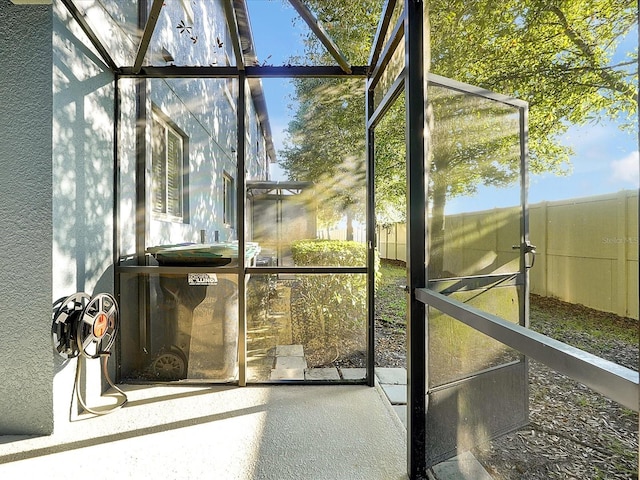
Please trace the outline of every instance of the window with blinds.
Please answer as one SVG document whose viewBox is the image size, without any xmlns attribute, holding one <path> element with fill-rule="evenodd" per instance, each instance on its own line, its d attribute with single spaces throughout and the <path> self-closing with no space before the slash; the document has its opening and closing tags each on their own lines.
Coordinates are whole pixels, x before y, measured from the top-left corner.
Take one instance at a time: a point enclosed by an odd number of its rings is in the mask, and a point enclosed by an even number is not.
<svg viewBox="0 0 640 480">
<path fill-rule="evenodd" d="M 181 222 L 184 215 L 184 147 L 185 139 L 181 134 L 154 112 L 152 122 L 152 190 L 151 194 L 153 213 Z"/>
</svg>

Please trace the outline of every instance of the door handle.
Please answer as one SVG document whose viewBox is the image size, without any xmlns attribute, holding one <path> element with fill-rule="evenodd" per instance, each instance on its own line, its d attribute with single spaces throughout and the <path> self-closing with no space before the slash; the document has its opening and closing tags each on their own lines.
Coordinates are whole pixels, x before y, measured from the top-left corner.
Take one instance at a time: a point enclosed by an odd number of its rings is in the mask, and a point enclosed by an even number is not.
<svg viewBox="0 0 640 480">
<path fill-rule="evenodd" d="M 535 263 L 536 253 L 536 246 L 532 244 L 527 240 L 523 245 L 524 246 L 523 251 L 524 254 L 531 254 L 531 264 L 527 266 L 525 261 L 525 268 L 529 269 L 533 267 Z M 512 249 L 516 250 L 520 250 L 522 248 L 518 245 L 512 245 Z"/>
</svg>

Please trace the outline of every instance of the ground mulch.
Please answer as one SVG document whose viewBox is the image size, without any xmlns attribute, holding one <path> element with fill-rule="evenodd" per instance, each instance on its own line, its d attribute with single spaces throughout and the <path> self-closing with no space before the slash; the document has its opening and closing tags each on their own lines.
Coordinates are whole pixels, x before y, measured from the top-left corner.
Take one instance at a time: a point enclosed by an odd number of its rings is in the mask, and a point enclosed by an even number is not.
<svg viewBox="0 0 640 480">
<path fill-rule="evenodd" d="M 623 407 L 577 382 L 553 371 L 537 361 L 530 361 L 529 377 L 530 422 L 526 427 L 480 446 L 472 452 L 495 480 L 604 479 L 623 480 L 638 479 L 638 414 Z M 634 370 L 638 370 L 639 354 L 637 333 L 619 339 L 605 333 L 612 326 L 634 332 L 638 332 L 638 321 L 544 297 L 532 296 L 530 328 Z M 397 323 L 376 321 L 376 367 L 406 367 L 405 328 Z M 586 331 L 573 328 L 576 322 L 588 322 L 603 326 L 601 330 L 591 328 Z"/>
</svg>

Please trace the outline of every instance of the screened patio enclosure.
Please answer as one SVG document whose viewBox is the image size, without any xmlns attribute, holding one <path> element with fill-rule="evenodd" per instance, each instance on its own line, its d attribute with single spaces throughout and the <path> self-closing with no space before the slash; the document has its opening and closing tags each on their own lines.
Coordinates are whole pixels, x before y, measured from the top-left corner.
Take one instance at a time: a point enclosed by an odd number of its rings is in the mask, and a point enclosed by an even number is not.
<svg viewBox="0 0 640 480">
<path fill-rule="evenodd" d="M 63 1 L 115 79 L 116 193 L 114 228 L 116 287 L 122 314 L 116 378 L 122 382 L 295 383 L 375 383 L 374 312 L 376 254 L 376 161 L 384 127 L 402 124 L 404 133 L 407 236 L 407 400 L 408 468 L 411 478 L 425 478 L 428 467 L 528 423 L 527 357 L 538 359 L 632 409 L 638 406 L 638 374 L 528 330 L 528 270 L 534 266 L 535 252 L 528 233 L 527 103 L 428 73 L 429 42 L 423 2 L 385 0 L 368 58 L 362 65 L 353 65 L 312 11 L 300 0 L 288 0 L 323 50 L 322 62 L 299 55 L 286 64 L 271 66 L 257 56 L 250 21 L 251 1 Z M 278 160 L 263 84 L 268 79 L 293 79 L 299 90 L 321 99 L 339 92 L 358 92 L 356 96 L 307 113 L 305 122 L 331 125 L 336 114 L 362 122 L 360 141 L 340 138 L 340 128 L 322 138 L 326 157 L 298 146 L 308 175 L 284 180 L 271 179 L 270 166 Z M 480 173 L 492 194 L 503 195 L 502 185 L 519 185 L 519 190 L 490 221 L 471 215 L 457 222 L 449 218 L 452 192 L 463 192 L 468 177 Z M 332 224 L 351 228 L 354 221 L 364 225 L 366 237 L 348 245 L 315 251 L 320 230 Z"/>
<path fill-rule="evenodd" d="M 368 309 L 371 285 L 368 256 L 376 255 L 364 239 L 348 244 L 347 260 L 331 251 L 309 254 L 305 249 L 317 239 L 319 230 L 340 223 L 366 222 L 367 174 L 365 142 L 361 141 L 341 158 L 339 135 L 333 139 L 335 149 L 323 155 L 340 159 L 331 168 L 294 180 L 271 179 L 270 166 L 277 160 L 263 83 L 268 79 L 295 79 L 297 89 L 330 96 L 332 89 L 358 93 L 360 101 L 339 103 L 314 114 L 315 122 L 329 122 L 340 114 L 363 121 L 366 66 L 350 66 L 334 44 L 339 65 L 310 65 L 304 57 L 298 65 L 259 67 L 249 22 L 250 2 L 175 3 L 149 2 L 136 11 L 98 1 L 90 7 L 80 2 L 68 6 L 91 29 L 90 17 L 98 12 L 118 30 L 138 31 L 137 48 L 109 59 L 117 65 L 119 194 L 117 232 L 123 340 L 117 374 L 122 381 L 245 383 L 254 382 L 373 383 L 372 317 Z M 319 28 L 311 13 L 302 3 L 292 4 L 313 29 Z M 114 40 L 95 30 L 87 34 L 104 47 Z M 321 40 L 333 44 L 327 35 L 319 31 Z"/>
</svg>

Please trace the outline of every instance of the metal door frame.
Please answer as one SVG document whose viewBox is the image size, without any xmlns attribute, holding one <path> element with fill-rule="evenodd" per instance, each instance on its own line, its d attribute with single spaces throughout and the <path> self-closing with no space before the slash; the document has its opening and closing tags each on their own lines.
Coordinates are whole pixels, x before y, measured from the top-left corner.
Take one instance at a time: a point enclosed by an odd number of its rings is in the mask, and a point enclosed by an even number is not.
<svg viewBox="0 0 640 480">
<path fill-rule="evenodd" d="M 427 383 L 426 399 L 426 468 L 430 467 L 455 455 L 457 451 L 468 449 L 475 440 L 476 429 L 470 430 L 461 439 L 459 431 L 464 421 L 473 427 L 475 421 L 481 420 L 484 426 L 483 433 L 495 438 L 528 424 L 528 359 L 522 356 L 518 361 L 506 362 L 481 371 L 471 372 L 458 379 L 452 379 L 441 385 L 429 386 L 429 365 L 430 353 L 428 343 L 430 335 L 428 323 L 430 306 L 448 314 L 431 301 L 426 301 L 424 322 L 426 326 L 426 354 L 425 359 Z M 424 290 L 435 292 L 438 285 L 456 280 L 455 284 L 439 292 L 442 300 L 440 307 L 453 299 L 448 296 L 456 291 L 468 290 L 481 292 L 490 284 L 484 295 L 497 291 L 495 287 L 517 288 L 518 306 L 518 325 L 528 328 L 529 308 L 529 279 L 527 257 L 530 252 L 528 210 L 528 152 L 527 137 L 528 106 L 526 102 L 437 75 L 428 74 L 428 84 L 471 97 L 475 97 L 512 108 L 518 115 L 519 163 L 519 243 L 513 247 L 519 250 L 518 270 L 502 273 L 483 274 L 445 279 L 429 279 L 430 252 L 427 244 L 427 286 Z M 476 406 L 471 413 L 466 411 L 464 420 L 458 419 L 458 405 L 452 405 L 451 395 L 465 403 L 471 401 Z M 445 432 L 451 432 L 454 420 L 457 433 L 455 440 L 448 437 Z M 431 439 L 435 435 L 439 440 Z M 466 307 L 466 303 L 458 302 Z"/>
<path fill-rule="evenodd" d="M 375 226 L 375 203 L 373 183 L 375 176 L 375 128 L 401 94 L 405 93 L 406 115 L 406 127 L 407 219 L 407 325 L 407 467 L 410 478 L 416 479 L 426 478 L 425 455 L 426 412 L 425 407 L 426 381 L 426 341 L 425 304 L 417 300 L 413 292 L 418 288 L 426 287 L 426 183 L 424 163 L 425 154 L 424 133 L 426 128 L 424 110 L 426 83 L 423 36 L 423 3 L 419 0 L 386 0 L 373 44 L 369 60 L 366 107 L 368 181 L 371 187 L 368 203 L 368 225 Z M 374 99 L 376 87 L 379 83 L 392 56 L 401 42 L 404 42 L 405 60 L 403 69 L 389 87 L 377 106 Z M 391 25 L 392 16 L 398 2 L 403 2 L 403 10 L 395 25 Z M 375 228 L 369 228 L 368 239 L 371 244 L 377 245 Z M 370 310 L 374 309 L 373 299 L 370 299 Z M 387 32 L 390 36 L 385 43 Z"/>
<path fill-rule="evenodd" d="M 426 352 L 427 334 L 426 310 L 429 305 L 531 358 L 545 364 L 557 372 L 567 375 L 626 407 L 635 411 L 639 411 L 639 373 L 513 323 L 427 288 L 427 187 L 428 172 L 425 166 L 427 147 L 423 133 L 429 134 L 425 116 L 425 104 L 428 79 L 451 88 L 478 94 L 499 101 L 514 101 L 503 96 L 428 73 L 424 50 L 429 48 L 424 27 L 425 14 L 423 0 L 387 0 L 384 6 L 369 61 L 370 69 L 367 86 L 367 149 L 370 177 L 373 181 L 375 126 L 404 90 L 406 96 L 407 224 L 407 454 L 408 473 L 411 479 L 427 479 L 426 418 L 427 384 Z M 527 169 L 523 167 L 521 178 L 521 206 L 520 272 L 524 272 L 523 294 L 527 300 L 520 303 L 520 315 L 528 319 L 529 282 L 525 262 L 529 251 L 527 195 L 528 175 Z M 373 91 L 396 47 L 403 39 L 405 48 L 405 67 L 390 87 L 377 107 L 374 102 Z M 513 105 L 520 109 L 521 162 L 528 157 L 527 137 L 528 108 L 524 102 Z M 390 28 L 390 19 L 397 1 L 404 1 L 404 11 L 385 45 L 384 39 Z M 375 225 L 375 200 L 372 194 L 369 200 L 369 225 Z M 376 245 L 375 231 L 369 231 L 369 241 Z"/>
<path fill-rule="evenodd" d="M 408 381 L 409 423 L 408 428 L 409 474 L 412 479 L 426 478 L 427 470 L 425 440 L 426 431 L 425 404 L 427 398 L 425 389 L 426 365 L 426 320 L 425 307 L 429 305 L 533 359 L 545 364 L 557 372 L 564 374 L 632 410 L 638 411 L 640 400 L 640 377 L 638 372 L 591 354 L 569 345 L 465 304 L 427 288 L 428 277 L 421 275 L 428 260 L 426 253 L 426 199 L 416 193 L 425 183 L 428 172 L 425 168 L 423 156 L 427 152 L 421 138 L 407 138 L 409 199 L 408 254 L 408 267 L 409 271 L 408 280 L 410 306 L 408 320 Z M 422 1 L 405 0 L 408 31 L 405 43 L 407 49 L 406 60 L 418 63 L 421 67 L 407 68 L 408 93 L 419 92 L 408 99 L 407 132 L 417 132 L 427 128 L 424 116 L 418 110 L 423 104 L 427 89 L 422 79 L 427 77 L 422 62 L 423 56 L 421 40 L 423 36 Z M 521 271 L 526 271 L 526 255 L 530 247 L 527 233 L 528 218 L 526 194 L 527 175 L 526 168 L 522 177 L 521 200 L 524 210 L 521 216 L 523 224 L 520 248 Z M 521 139 L 521 154 L 525 160 L 528 153 L 526 144 L 527 134 L 526 123 L 527 111 L 524 105 L 520 123 Z M 441 78 L 448 86 L 455 88 L 463 85 Z M 523 314 L 528 316 L 527 302 L 523 302 Z M 498 100 L 501 96 L 487 92 L 483 93 Z M 471 88 L 471 93 L 480 93 L 481 89 Z M 528 281 L 523 292 L 528 296 Z M 426 196 L 426 187 L 421 194 Z"/>
</svg>

